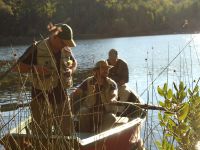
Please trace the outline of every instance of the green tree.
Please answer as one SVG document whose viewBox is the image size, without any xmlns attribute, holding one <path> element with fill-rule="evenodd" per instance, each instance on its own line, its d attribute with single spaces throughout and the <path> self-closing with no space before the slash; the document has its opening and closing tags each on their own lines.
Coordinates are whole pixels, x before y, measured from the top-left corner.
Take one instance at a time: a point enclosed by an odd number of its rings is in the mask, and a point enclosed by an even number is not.
<svg viewBox="0 0 200 150">
<path fill-rule="evenodd" d="M 200 120 L 200 104 L 199 87 L 197 84 L 194 89 L 187 89 L 183 82 L 180 82 L 179 86 L 178 88 L 176 84 L 174 84 L 174 89 L 177 90 L 173 93 L 172 89 L 168 89 L 167 84 L 164 84 L 163 88 L 158 87 L 158 92 L 164 99 L 164 101 L 160 101 L 159 104 L 167 110 L 163 113 L 159 112 L 158 117 L 160 121 L 160 126 L 162 127 L 163 131 L 163 137 L 161 141 L 157 141 L 157 145 L 160 150 L 165 150 L 182 149 L 184 150 L 195 149 L 195 146 L 200 139 L 200 124 L 199 126 Z M 177 145 L 175 148 L 175 144 Z"/>
</svg>

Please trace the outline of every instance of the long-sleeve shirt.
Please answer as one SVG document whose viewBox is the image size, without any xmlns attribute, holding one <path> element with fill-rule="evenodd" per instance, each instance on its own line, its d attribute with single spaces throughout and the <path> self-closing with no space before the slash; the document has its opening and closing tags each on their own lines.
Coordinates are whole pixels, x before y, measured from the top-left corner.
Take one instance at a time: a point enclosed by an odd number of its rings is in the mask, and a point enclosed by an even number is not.
<svg viewBox="0 0 200 150">
<path fill-rule="evenodd" d="M 129 79 L 129 72 L 127 63 L 121 59 L 118 59 L 118 60 L 114 67 L 112 67 L 109 71 L 109 77 L 113 79 L 116 83 L 120 83 L 118 82 L 122 81 L 125 83 L 128 83 Z M 110 66 L 109 60 L 108 63 Z"/>
</svg>

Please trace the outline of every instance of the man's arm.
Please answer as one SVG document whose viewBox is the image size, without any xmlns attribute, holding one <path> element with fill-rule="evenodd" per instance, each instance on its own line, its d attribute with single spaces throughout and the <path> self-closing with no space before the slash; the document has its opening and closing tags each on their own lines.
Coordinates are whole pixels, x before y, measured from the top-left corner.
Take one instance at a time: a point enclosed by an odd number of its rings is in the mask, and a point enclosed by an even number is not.
<svg viewBox="0 0 200 150">
<path fill-rule="evenodd" d="M 14 72 L 25 73 L 29 73 L 33 71 L 33 65 L 37 65 L 36 64 L 37 48 L 36 43 L 34 43 L 30 46 L 29 46 L 22 56 L 21 56 L 17 62 L 17 65 L 11 70 Z"/>
<path fill-rule="evenodd" d="M 38 66 L 37 63 L 37 48 L 35 44 L 37 43 L 35 43 L 29 47 L 26 51 L 20 59 L 19 57 L 19 62 L 17 64 L 12 70 L 13 72 L 26 73 L 36 73 L 41 74 L 45 75 L 43 74 L 48 74 L 49 72 L 48 68 L 43 66 Z"/>
<path fill-rule="evenodd" d="M 110 98 L 111 102 L 116 102 L 118 98 L 118 91 L 116 90 L 114 90 L 111 96 L 111 100 Z"/>
<path fill-rule="evenodd" d="M 72 56 L 73 63 L 71 69 L 73 74 L 76 70 L 77 68 L 77 61 L 73 55 Z"/>
<path fill-rule="evenodd" d="M 68 70 L 72 73 L 74 73 L 76 71 L 77 67 L 77 61 L 74 56 L 72 50 L 68 47 L 64 47 L 64 51 L 68 57 L 69 56 L 70 56 L 70 60 L 67 60 L 70 62 L 67 62 L 66 68 L 67 66 L 66 70 Z"/>
<path fill-rule="evenodd" d="M 121 85 L 126 84 L 124 83 L 128 83 L 129 79 L 129 72 L 127 63 L 123 61 L 121 61 L 121 63 L 120 76 L 119 74 L 120 78 L 118 84 Z"/>
<path fill-rule="evenodd" d="M 83 81 L 79 86 L 79 87 L 75 89 L 75 91 L 71 93 L 70 97 L 71 99 L 71 104 L 72 110 L 75 114 L 80 108 L 80 105 L 82 101 L 83 95 L 83 90 L 85 90 L 85 89 L 87 85 L 86 86 L 86 81 Z"/>
<path fill-rule="evenodd" d="M 116 102 L 118 98 L 118 91 L 117 84 L 113 82 L 113 83 L 110 88 L 111 88 L 110 98 L 110 102 Z"/>
</svg>

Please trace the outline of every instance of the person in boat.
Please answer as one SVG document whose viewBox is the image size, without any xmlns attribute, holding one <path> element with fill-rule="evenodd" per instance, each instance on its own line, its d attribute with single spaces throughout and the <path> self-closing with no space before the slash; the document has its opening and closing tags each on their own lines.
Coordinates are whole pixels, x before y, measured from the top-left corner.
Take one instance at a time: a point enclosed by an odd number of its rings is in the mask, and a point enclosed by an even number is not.
<svg viewBox="0 0 200 150">
<path fill-rule="evenodd" d="M 126 82 L 127 84 L 129 80 L 129 71 L 127 63 L 123 60 L 118 57 L 118 51 L 115 49 L 111 49 L 108 54 L 108 58 L 107 60 L 108 64 L 113 66 L 110 70 L 108 76 L 114 80 L 117 83 L 119 91 L 119 100 L 127 101 L 129 96 L 129 92 L 127 90 Z"/>
<path fill-rule="evenodd" d="M 114 103 L 117 101 L 118 91 L 116 83 L 111 79 L 108 76 L 109 70 L 113 67 L 109 65 L 108 65 L 106 61 L 105 60 L 101 60 L 96 63 L 96 64 L 92 71 L 93 71 L 93 76 L 89 77 L 82 82 L 74 92 L 73 92 L 71 96 L 72 96 L 73 104 L 71 105 L 77 106 L 77 103 L 79 103 L 78 108 L 76 107 L 74 111 L 78 114 L 79 128 L 80 132 L 92 132 L 90 131 L 96 132 L 107 129 L 107 128 L 111 127 L 116 120 L 114 115 L 116 112 L 115 108 L 107 104 L 110 103 Z"/>
<path fill-rule="evenodd" d="M 21 62 L 18 65 L 14 70 L 23 73 L 31 72 L 30 78 L 32 82 L 32 92 L 31 90 L 32 100 L 30 106 L 31 113 L 33 122 L 32 125 L 32 130 L 33 134 L 40 134 L 48 135 L 52 134 L 52 128 L 54 125 L 54 130 L 60 134 L 69 135 L 71 131 L 71 111 L 67 94 L 65 89 L 72 86 L 72 73 L 76 70 L 77 62 L 74 56 L 70 47 L 75 47 L 76 45 L 73 39 L 73 32 L 70 26 L 66 24 L 58 24 L 54 25 L 49 23 L 48 28 L 52 33 L 49 37 L 38 42 L 29 48 L 29 51 L 25 59 Z"/>
<path fill-rule="evenodd" d="M 115 49 L 111 49 L 108 54 L 108 58 L 107 60 L 108 64 L 113 66 L 110 70 L 108 76 L 116 82 L 118 87 L 118 100 L 121 101 L 125 101 L 137 103 L 141 103 L 139 100 L 139 96 L 137 96 L 136 92 L 132 89 L 130 89 L 127 85 L 127 84 L 129 81 L 129 71 L 127 63 L 123 60 L 119 58 L 118 53 L 119 52 Z M 124 112 L 125 107 L 119 107 L 118 110 L 119 115 L 120 113 Z M 127 114 L 133 110 L 128 111 L 127 109 L 126 112 Z M 137 115 L 137 113 L 132 114 L 135 115 L 133 114 Z M 140 113 L 139 111 L 138 113 Z M 126 115 L 125 113 L 124 115 Z"/>
</svg>

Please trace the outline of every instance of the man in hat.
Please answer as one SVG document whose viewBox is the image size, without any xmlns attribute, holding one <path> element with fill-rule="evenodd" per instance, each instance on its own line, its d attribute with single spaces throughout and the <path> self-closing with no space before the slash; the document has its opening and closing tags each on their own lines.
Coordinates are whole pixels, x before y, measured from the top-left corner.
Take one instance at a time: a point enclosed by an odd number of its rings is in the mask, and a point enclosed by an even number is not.
<svg viewBox="0 0 200 150">
<path fill-rule="evenodd" d="M 111 79 L 108 77 L 109 71 L 109 69 L 113 67 L 109 65 L 108 65 L 106 61 L 102 60 L 98 61 L 93 69 L 93 76 L 89 77 L 82 82 L 72 95 L 72 99 L 74 107 L 79 102 L 79 106 L 78 110 L 74 110 L 78 113 L 79 126 L 81 131 L 84 132 L 91 132 L 89 131 L 98 132 L 104 130 L 112 126 L 115 121 L 115 117 L 114 114 L 116 113 L 115 108 L 107 104 L 111 103 L 115 103 L 117 99 L 118 92 L 116 83 Z"/>
<path fill-rule="evenodd" d="M 75 47 L 76 45 L 73 39 L 73 33 L 71 27 L 66 24 L 56 24 L 58 25 L 49 24 L 48 28 L 52 33 L 49 37 L 40 41 L 30 48 L 25 59 L 13 70 L 17 70 L 21 73 L 25 73 L 29 72 L 32 83 L 32 100 L 30 106 L 31 113 L 32 117 L 32 133 L 40 136 L 42 135 L 46 136 L 52 134 L 52 128 L 54 125 L 54 133 L 61 135 L 69 135 L 71 131 L 71 111 L 68 98 L 65 89 L 70 87 L 72 84 L 72 74 L 76 69 L 77 65 L 77 61 L 74 57 L 70 47 Z"/>
</svg>

